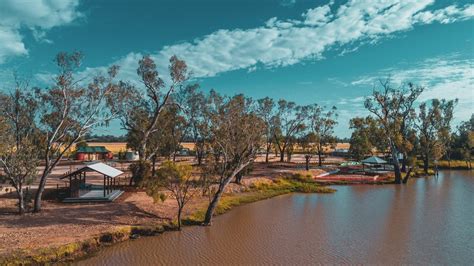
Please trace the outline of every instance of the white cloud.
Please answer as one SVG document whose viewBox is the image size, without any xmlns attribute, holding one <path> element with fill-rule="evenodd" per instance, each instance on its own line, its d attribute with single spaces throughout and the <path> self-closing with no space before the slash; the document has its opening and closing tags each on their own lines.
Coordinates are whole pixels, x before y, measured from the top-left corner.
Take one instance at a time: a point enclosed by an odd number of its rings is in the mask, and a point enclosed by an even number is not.
<svg viewBox="0 0 474 266">
<path fill-rule="evenodd" d="M 26 55 L 28 52 L 23 41 L 23 37 L 20 32 L 23 27 L 31 30 L 35 39 L 47 42 L 52 42 L 45 38 L 45 32 L 51 28 L 70 23 L 82 15 L 77 10 L 80 0 L 2 0 L 0 3 L 0 63 L 4 62 L 6 58 L 11 56 Z"/>
<path fill-rule="evenodd" d="M 450 6 L 435 10 L 429 10 L 434 0 L 385 0 L 359 1 L 351 0 L 337 8 L 331 0 L 327 4 L 310 9 L 303 13 L 300 20 L 283 20 L 276 18 L 270 18 L 264 26 L 248 29 L 222 29 L 192 41 L 166 46 L 160 50 L 151 54 L 159 67 L 159 72 L 166 78 L 168 60 L 172 55 L 176 55 L 186 61 L 195 78 L 210 77 L 232 70 L 245 69 L 252 71 L 262 67 L 270 68 L 295 64 L 305 60 L 318 60 L 324 58 L 323 53 L 330 49 L 341 48 L 342 53 L 355 51 L 361 43 L 372 43 L 391 36 L 398 32 L 410 30 L 417 25 L 439 22 L 447 23 L 473 18 L 473 4 L 460 7 Z M 113 63 L 121 66 L 120 77 L 129 80 L 136 78 L 137 59 L 142 55 L 138 53 L 131 53 Z M 436 19 L 427 19 L 428 14 L 436 14 Z M 94 69 L 88 69 L 86 73 L 94 72 Z"/>
<path fill-rule="evenodd" d="M 158 65 L 166 66 L 170 56 L 175 55 L 185 60 L 196 77 L 211 77 L 220 73 L 240 69 L 250 69 L 254 70 L 256 66 L 273 67 L 290 65 L 309 59 L 322 59 L 324 52 L 335 47 L 343 47 L 343 52 L 355 51 L 358 43 L 367 43 L 374 42 L 398 32 L 412 29 L 416 25 L 438 22 L 447 23 L 473 18 L 473 5 L 467 5 L 462 7 L 452 6 L 435 10 L 427 10 L 434 0 L 415 0 L 357 1 L 353 0 L 336 8 L 332 2 L 309 10 L 302 14 L 301 20 L 282 20 L 275 18 L 269 19 L 264 26 L 250 29 L 219 30 L 196 40 L 163 47 L 157 52 L 152 54 Z M 429 19 L 430 14 L 436 19 Z"/>
<path fill-rule="evenodd" d="M 309 10 L 302 15 L 306 18 L 305 19 L 304 24 L 307 25 L 316 26 L 320 26 L 326 24 L 331 18 L 332 17 L 330 5 L 334 4 L 331 2 L 330 4 L 317 7 Z"/>
<path fill-rule="evenodd" d="M 416 20 L 422 23 L 428 23 L 439 22 L 444 24 L 453 22 L 460 19 L 466 19 L 470 18 L 474 16 L 474 5 L 470 5 L 460 8 L 456 6 L 452 5 L 443 9 L 432 11 L 427 11 L 418 13 L 415 17 Z"/>
</svg>

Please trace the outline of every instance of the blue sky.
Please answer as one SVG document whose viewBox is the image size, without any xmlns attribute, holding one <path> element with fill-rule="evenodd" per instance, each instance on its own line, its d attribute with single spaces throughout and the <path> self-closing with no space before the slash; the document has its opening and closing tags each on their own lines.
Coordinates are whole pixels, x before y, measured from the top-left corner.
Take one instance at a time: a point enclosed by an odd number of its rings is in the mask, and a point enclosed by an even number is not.
<svg viewBox="0 0 474 266">
<path fill-rule="evenodd" d="M 471 1 L 413 0 L 355 1 L 267 0 L 258 1 L 216 0 L 195 1 L 191 0 L 139 1 L 107 0 L 0 0 L 0 88 L 5 90 L 11 86 L 13 71 L 31 80 L 33 84 L 47 85 L 54 70 L 52 59 L 57 52 L 79 50 L 86 54 L 80 75 L 91 76 L 112 64 L 121 65 L 120 79 L 135 80 L 137 61 L 143 54 L 150 54 L 158 62 L 161 73 L 166 74 L 167 59 L 174 54 L 186 60 L 204 91 L 213 89 L 226 94 L 244 93 L 255 98 L 267 96 L 291 100 L 301 104 L 317 103 L 329 106 L 336 105 L 341 113 L 336 133 L 343 137 L 349 137 L 348 120 L 353 116 L 367 114 L 362 105 L 364 97 L 370 93 L 377 79 L 391 76 L 396 84 L 411 81 L 427 87 L 419 102 L 435 98 L 460 99 L 456 112 L 456 121 L 469 119 L 474 103 L 474 6 Z M 108 134 L 121 134 L 118 123 L 113 123 L 111 127 L 97 132 Z"/>
</svg>

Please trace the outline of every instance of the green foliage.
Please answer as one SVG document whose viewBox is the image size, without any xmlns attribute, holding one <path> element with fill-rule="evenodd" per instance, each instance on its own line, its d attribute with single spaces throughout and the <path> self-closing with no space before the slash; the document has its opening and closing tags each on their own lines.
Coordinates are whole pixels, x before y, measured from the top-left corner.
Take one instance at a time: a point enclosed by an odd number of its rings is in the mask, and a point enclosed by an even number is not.
<svg viewBox="0 0 474 266">
<path fill-rule="evenodd" d="M 131 171 L 132 175 L 132 179 L 135 185 L 140 185 L 142 181 L 150 178 L 151 176 L 151 167 L 150 163 L 146 161 L 140 160 L 140 161 L 130 164 L 129 169 Z"/>
<path fill-rule="evenodd" d="M 178 164 L 170 161 L 165 161 L 154 177 L 149 177 L 143 181 L 143 184 L 146 189 L 147 194 L 153 198 L 155 202 L 157 202 L 166 200 L 166 196 L 162 190 L 164 188 L 170 192 L 172 197 L 176 200 L 178 207 L 177 219 L 178 223 L 178 230 L 181 226 L 181 214 L 184 207 L 194 195 L 198 192 L 199 182 L 193 180 L 192 173 L 192 166 L 185 164 Z"/>
<path fill-rule="evenodd" d="M 373 153 L 375 149 L 378 152 L 384 152 L 388 149 L 388 144 L 384 134 L 383 130 L 379 121 L 369 116 L 364 118 L 358 117 L 354 118 L 350 120 L 350 127 L 353 131 L 351 135 L 350 141 L 350 147 L 349 152 L 354 159 L 359 160 L 363 160 L 366 156 L 374 154 Z"/>
</svg>

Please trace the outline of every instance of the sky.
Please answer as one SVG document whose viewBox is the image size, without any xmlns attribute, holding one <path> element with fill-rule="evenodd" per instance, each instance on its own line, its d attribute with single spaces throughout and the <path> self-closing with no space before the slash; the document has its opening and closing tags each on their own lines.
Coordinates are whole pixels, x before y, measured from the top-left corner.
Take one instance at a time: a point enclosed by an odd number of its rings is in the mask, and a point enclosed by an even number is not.
<svg viewBox="0 0 474 266">
<path fill-rule="evenodd" d="M 85 57 L 79 74 L 90 78 L 115 63 L 121 67 L 118 79 L 131 81 L 136 80 L 137 61 L 144 55 L 151 55 L 156 62 L 160 73 L 166 78 L 168 59 L 173 55 L 185 60 L 193 74 L 192 82 L 198 82 L 205 93 L 211 89 L 228 95 L 243 93 L 254 98 L 269 96 L 275 99 L 284 98 L 302 105 L 316 103 L 329 107 L 335 105 L 338 109 L 339 123 L 334 133 L 341 137 L 350 137 L 349 118 L 368 115 L 363 106 L 364 98 L 371 94 L 378 80 L 390 77 L 396 86 L 410 81 L 426 87 L 418 103 L 435 98 L 460 99 L 455 111 L 455 123 L 469 119 L 474 110 L 474 4 L 468 0 L 453 1 L 441 0 L 356 0 L 352 1 L 292 0 L 156 0 L 0 0 L 0 90 L 8 90 L 13 84 L 13 72 L 29 80 L 31 85 L 48 86 L 56 69 L 52 60 L 59 51 L 82 51 Z M 117 120 L 108 128 L 99 129 L 95 133 L 118 135 L 124 134 Z"/>
</svg>

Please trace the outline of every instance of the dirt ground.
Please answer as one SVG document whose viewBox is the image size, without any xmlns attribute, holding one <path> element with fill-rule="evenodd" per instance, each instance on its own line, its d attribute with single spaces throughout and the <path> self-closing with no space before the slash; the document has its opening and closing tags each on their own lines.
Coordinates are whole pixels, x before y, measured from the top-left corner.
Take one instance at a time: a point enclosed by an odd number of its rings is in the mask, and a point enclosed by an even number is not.
<svg viewBox="0 0 474 266">
<path fill-rule="evenodd" d="M 13 193 L 6 193 L 4 189 L 0 197 L 0 255 L 20 249 L 34 249 L 38 248 L 56 246 L 88 239 L 101 233 L 112 230 L 121 226 L 132 225 L 147 225 L 175 219 L 176 211 L 176 204 L 174 199 L 168 198 L 164 203 L 156 203 L 142 191 L 126 192 L 114 202 L 108 203 L 93 203 L 67 204 L 54 201 L 43 201 L 43 209 L 41 213 L 35 214 L 29 213 L 22 216 L 16 215 L 15 199 Z M 251 183 L 258 182 L 269 182 L 269 180 L 296 169 L 304 169 L 303 158 L 296 157 L 293 164 L 273 163 L 268 166 L 261 163 L 256 163 L 252 173 L 243 179 L 243 186 L 235 184 L 230 185 L 227 192 L 239 192 Z M 208 198 L 197 197 L 186 206 L 185 213 L 189 213 L 197 208 L 207 206 Z M 61 166 L 55 172 L 53 177 L 49 180 L 48 187 L 54 188 L 63 181 L 58 180 L 62 172 L 68 171 L 69 166 Z M 325 172 L 322 170 L 312 170 L 314 175 Z M 90 180 L 97 179 L 100 185 L 100 177 L 91 176 Z"/>
</svg>

